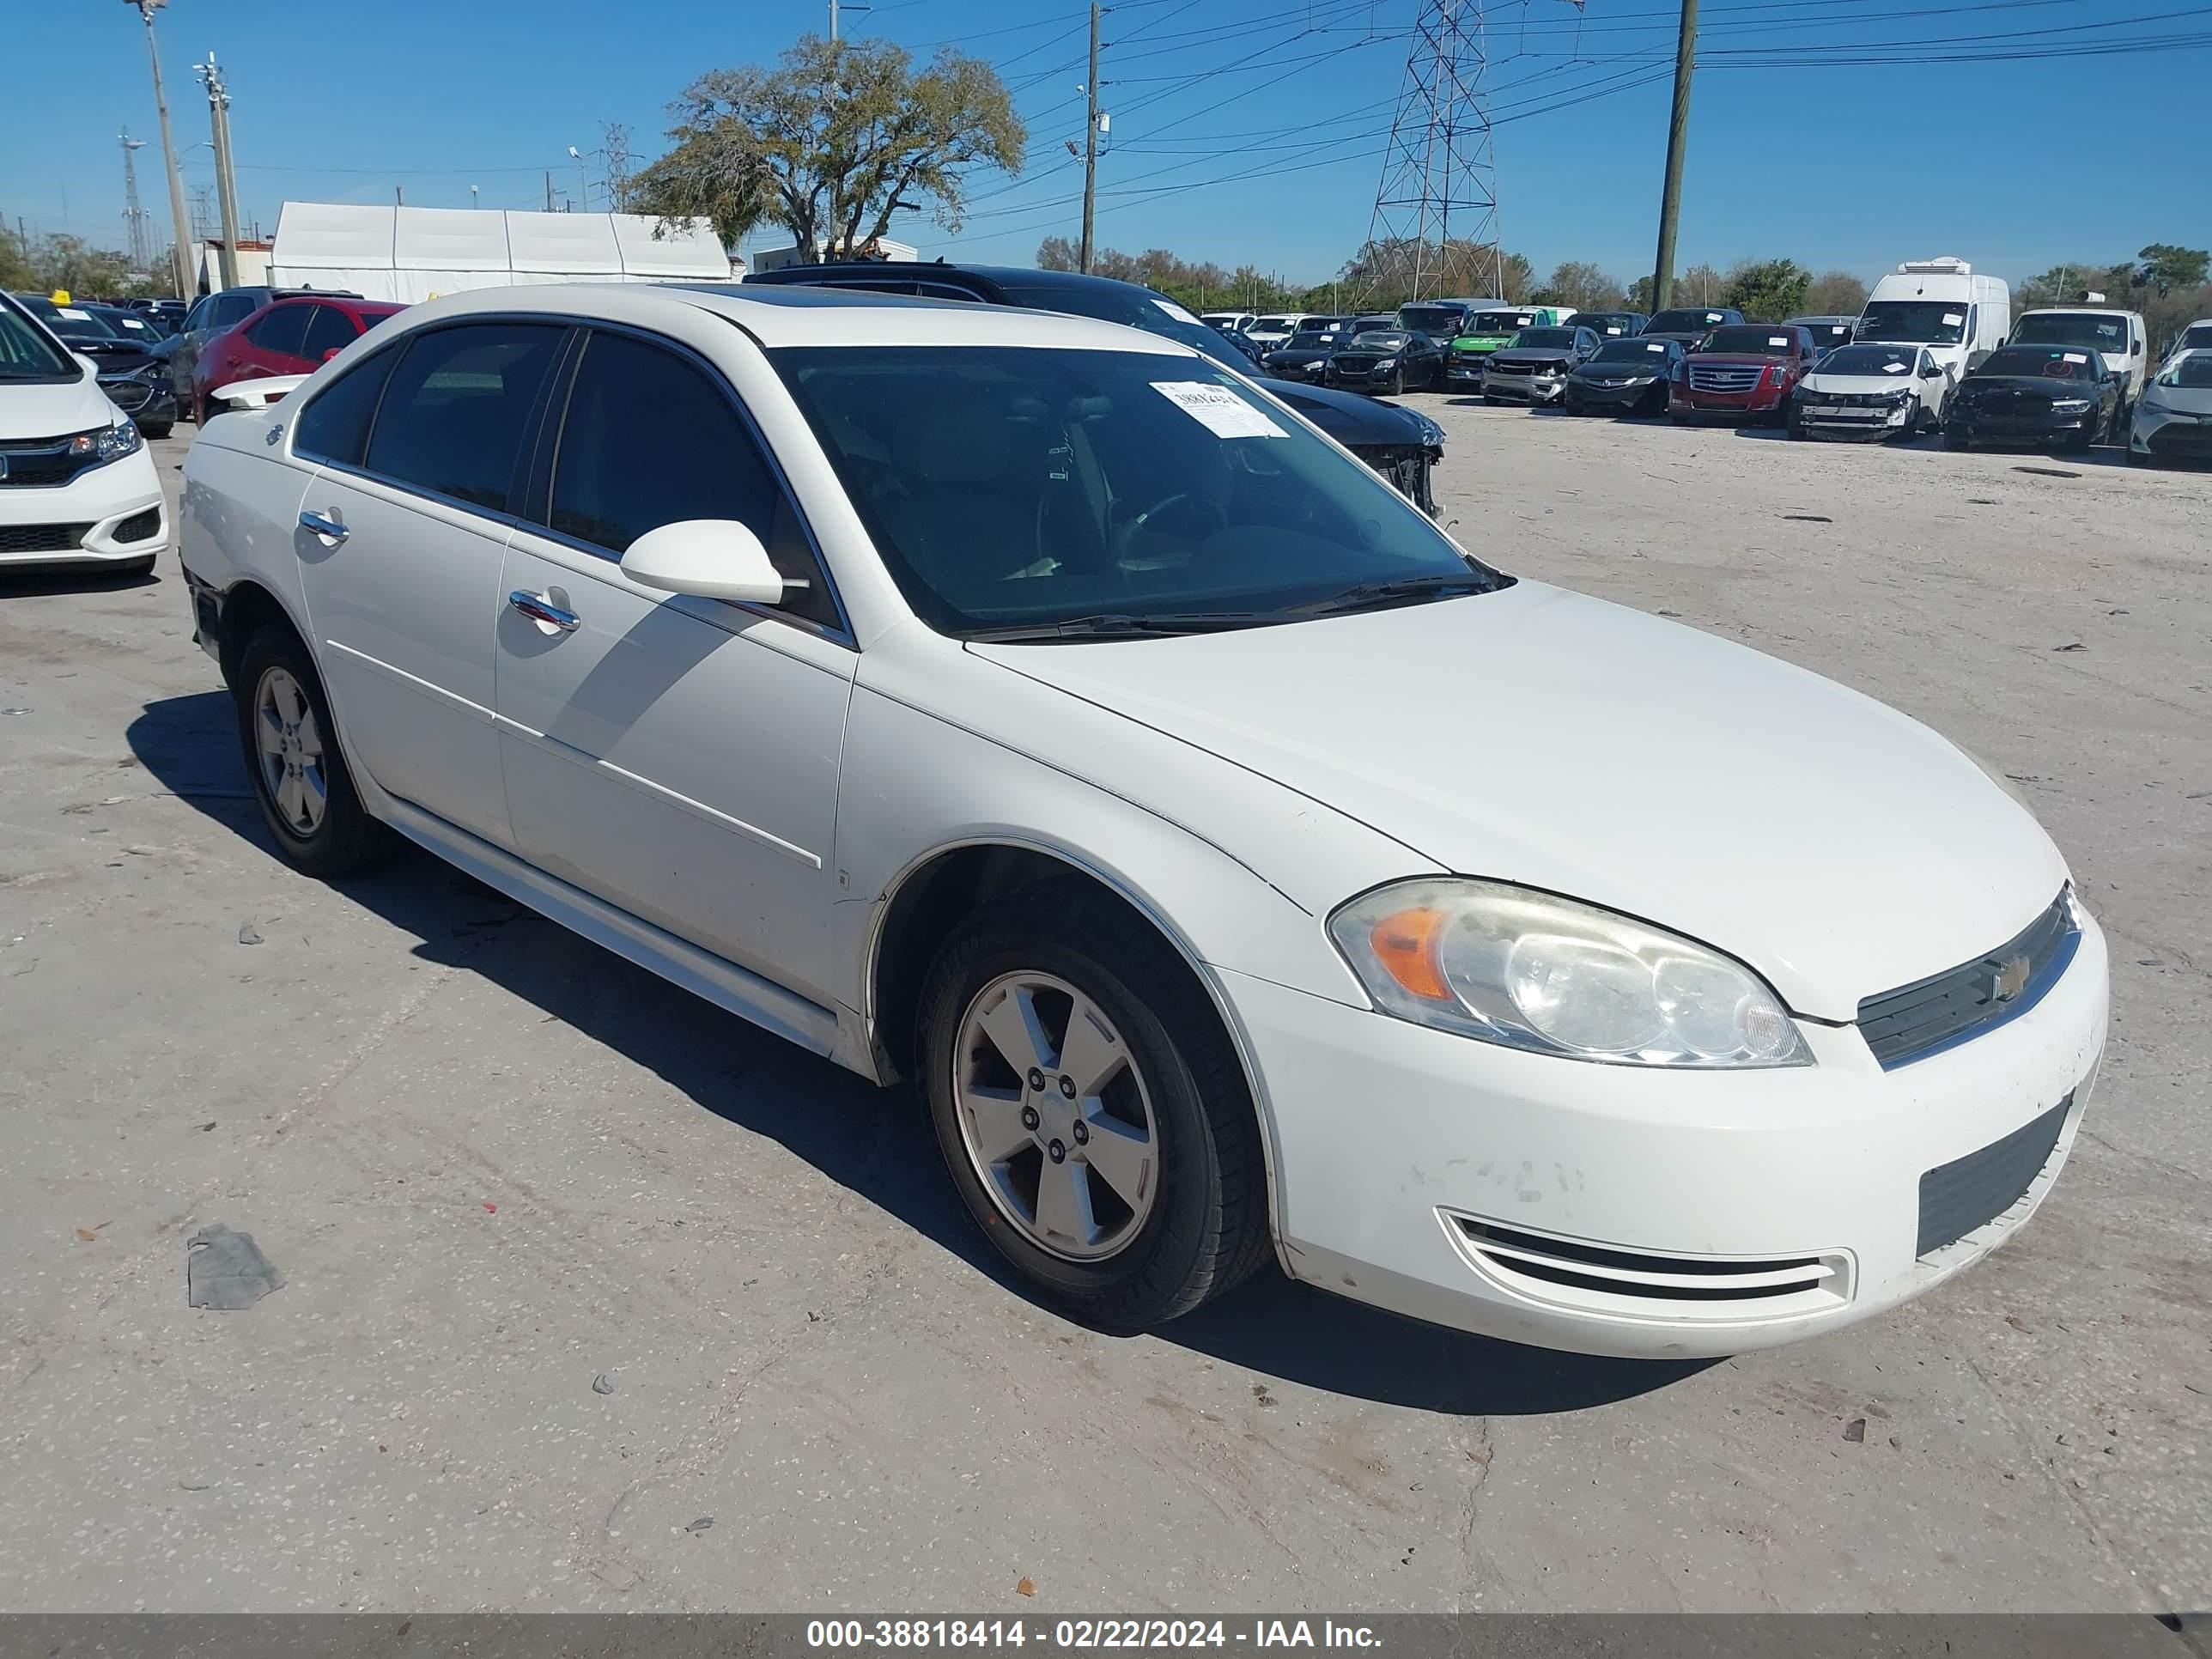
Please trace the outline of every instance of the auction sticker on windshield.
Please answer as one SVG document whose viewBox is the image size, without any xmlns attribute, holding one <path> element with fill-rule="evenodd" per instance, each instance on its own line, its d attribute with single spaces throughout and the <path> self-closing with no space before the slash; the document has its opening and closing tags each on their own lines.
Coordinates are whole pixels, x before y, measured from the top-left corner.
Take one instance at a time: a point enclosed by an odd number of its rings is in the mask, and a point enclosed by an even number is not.
<svg viewBox="0 0 2212 1659">
<path fill-rule="evenodd" d="M 1204 325 L 1199 318 L 1172 301 L 1156 297 L 1153 302 L 1161 311 L 1176 321 Z"/>
<path fill-rule="evenodd" d="M 1942 314 L 1942 324 L 1947 326 L 1954 326 L 1963 324 L 1965 319 L 1963 313 L 1947 313 Z"/>
<path fill-rule="evenodd" d="M 1221 438 L 1287 437 L 1287 434 L 1263 413 L 1247 404 L 1224 387 L 1201 382 L 1152 383 L 1153 388 Z"/>
</svg>

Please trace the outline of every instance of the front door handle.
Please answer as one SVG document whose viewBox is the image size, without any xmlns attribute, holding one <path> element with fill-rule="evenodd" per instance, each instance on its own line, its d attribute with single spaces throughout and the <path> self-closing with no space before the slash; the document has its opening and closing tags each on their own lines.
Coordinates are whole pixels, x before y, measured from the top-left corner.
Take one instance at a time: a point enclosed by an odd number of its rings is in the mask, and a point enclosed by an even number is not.
<svg viewBox="0 0 2212 1659">
<path fill-rule="evenodd" d="M 333 545 L 343 543 L 350 532 L 343 523 L 335 519 L 311 510 L 303 510 L 299 516 L 299 526 L 322 538 Z"/>
<path fill-rule="evenodd" d="M 553 605 L 543 596 L 523 590 L 515 590 L 509 594 L 508 604 L 529 618 L 566 633 L 574 631 L 580 625 L 580 619 L 576 614 Z"/>
</svg>

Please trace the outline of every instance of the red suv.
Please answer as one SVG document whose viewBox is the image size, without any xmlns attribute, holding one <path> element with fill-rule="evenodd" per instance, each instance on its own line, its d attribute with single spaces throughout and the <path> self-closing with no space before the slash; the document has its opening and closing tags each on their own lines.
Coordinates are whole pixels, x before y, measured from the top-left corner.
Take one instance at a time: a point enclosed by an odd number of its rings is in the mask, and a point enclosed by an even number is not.
<svg viewBox="0 0 2212 1659">
<path fill-rule="evenodd" d="M 1812 371 L 1818 350 L 1814 334 L 1805 326 L 1789 325 L 1729 325 L 1713 329 L 1692 346 L 1674 369 L 1669 388 L 1668 414 L 1677 424 L 1686 424 L 1704 416 L 1736 419 L 1764 415 L 1778 424 L 1787 422 L 1790 398 L 1800 380 Z"/>
<path fill-rule="evenodd" d="M 377 324 L 404 309 L 399 304 L 351 299 L 295 296 L 274 300 L 202 346 L 193 379 L 194 419 L 205 422 L 210 394 L 214 390 L 241 380 L 311 373 Z"/>
</svg>

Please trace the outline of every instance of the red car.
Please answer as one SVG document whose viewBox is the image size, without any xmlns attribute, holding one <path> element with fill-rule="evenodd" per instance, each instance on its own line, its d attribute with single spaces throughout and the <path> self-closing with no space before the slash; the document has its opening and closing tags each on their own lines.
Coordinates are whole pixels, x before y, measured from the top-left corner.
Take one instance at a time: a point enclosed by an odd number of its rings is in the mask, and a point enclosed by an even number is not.
<svg viewBox="0 0 2212 1659">
<path fill-rule="evenodd" d="M 194 420 L 205 422 L 210 392 L 236 381 L 267 376 L 309 374 L 379 323 L 404 308 L 398 304 L 356 299 L 295 295 L 272 301 L 202 347 L 193 380 Z"/>
<path fill-rule="evenodd" d="M 1790 400 L 1799 381 L 1812 370 L 1819 350 L 1811 330 L 1793 325 L 1729 325 L 1714 329 L 1691 347 L 1675 369 L 1669 387 L 1668 413 L 1674 422 L 1684 425 L 1701 417 L 1747 418 L 1763 416 L 1778 424 L 1787 422 Z"/>
</svg>

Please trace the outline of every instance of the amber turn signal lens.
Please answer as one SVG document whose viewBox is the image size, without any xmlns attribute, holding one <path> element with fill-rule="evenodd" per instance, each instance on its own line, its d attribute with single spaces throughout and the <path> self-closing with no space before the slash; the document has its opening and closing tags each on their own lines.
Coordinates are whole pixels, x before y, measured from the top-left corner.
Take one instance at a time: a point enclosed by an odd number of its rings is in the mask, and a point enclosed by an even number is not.
<svg viewBox="0 0 2212 1659">
<path fill-rule="evenodd" d="M 1437 1000 L 1451 1000 L 1452 994 L 1437 959 L 1437 948 L 1449 920 L 1443 911 L 1424 907 L 1399 911 L 1376 922 L 1369 939 L 1377 961 L 1401 987 L 1416 996 Z"/>
</svg>

